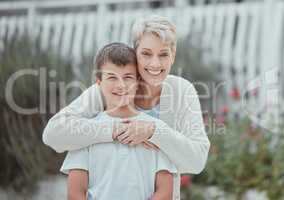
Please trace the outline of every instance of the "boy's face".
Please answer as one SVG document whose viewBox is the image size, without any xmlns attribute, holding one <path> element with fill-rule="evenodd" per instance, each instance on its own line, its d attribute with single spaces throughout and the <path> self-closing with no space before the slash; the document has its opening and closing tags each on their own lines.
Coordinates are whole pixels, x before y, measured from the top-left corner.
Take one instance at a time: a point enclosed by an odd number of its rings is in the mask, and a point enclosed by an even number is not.
<svg viewBox="0 0 284 200">
<path fill-rule="evenodd" d="M 106 101 L 107 109 L 113 109 L 124 106 L 128 105 L 134 102 L 134 98 L 136 93 L 137 87 L 137 67 L 132 64 L 128 64 L 124 66 L 118 66 L 110 62 L 108 62 L 102 66 L 101 69 L 102 74 L 100 84 L 101 89 Z"/>
</svg>

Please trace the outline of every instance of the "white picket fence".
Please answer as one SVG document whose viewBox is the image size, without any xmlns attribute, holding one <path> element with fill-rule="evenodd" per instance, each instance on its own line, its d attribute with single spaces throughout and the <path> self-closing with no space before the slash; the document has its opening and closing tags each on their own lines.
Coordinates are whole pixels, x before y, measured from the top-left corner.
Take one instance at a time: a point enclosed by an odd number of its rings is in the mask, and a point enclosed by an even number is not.
<svg viewBox="0 0 284 200">
<path fill-rule="evenodd" d="M 27 16 L 0 16 L 0 49 L 4 47 L 1 41 L 5 38 L 12 38 L 14 34 L 20 35 L 27 31 L 36 38 L 40 36 L 42 49 L 54 48 L 63 56 L 73 59 L 74 63 L 80 62 L 83 55 L 93 55 L 98 47 L 112 41 L 118 41 L 130 43 L 130 31 L 133 21 L 139 17 L 155 13 L 163 15 L 171 19 L 177 25 L 179 38 L 193 33 L 200 35 L 198 42 L 204 50 L 210 49 L 210 54 L 205 57 L 209 60 L 213 60 L 221 65 L 223 78 L 225 82 L 225 87 L 227 94 L 235 85 L 242 94 L 247 90 L 259 87 L 259 95 L 246 99 L 246 111 L 262 113 L 267 106 L 274 105 L 276 111 L 280 111 L 283 100 L 283 87 L 279 84 L 282 71 L 284 67 L 284 2 L 273 1 L 261 2 L 248 2 L 239 4 L 233 3 L 211 5 L 189 6 L 161 8 L 154 11 L 149 9 L 135 9 L 123 11 L 108 11 L 108 1 L 101 5 L 94 1 L 82 0 L 80 1 L 71 1 L 50 2 L 38 4 L 31 3 L 7 4 L 0 4 L 0 9 L 12 10 L 21 9 L 27 9 Z M 89 6 L 99 5 L 96 11 L 69 12 L 43 13 L 38 10 L 45 8 L 55 9 L 67 6 L 76 7 Z M 225 101 L 229 104 L 234 102 L 229 98 Z M 77 69 L 78 74 L 81 69 Z M 235 109 L 239 109 L 238 105 Z"/>
</svg>

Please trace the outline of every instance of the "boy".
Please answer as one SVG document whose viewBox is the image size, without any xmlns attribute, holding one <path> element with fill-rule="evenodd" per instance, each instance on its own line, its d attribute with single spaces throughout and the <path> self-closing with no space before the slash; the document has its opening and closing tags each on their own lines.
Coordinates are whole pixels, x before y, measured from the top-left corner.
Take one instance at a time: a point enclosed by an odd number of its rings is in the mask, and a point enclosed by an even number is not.
<svg viewBox="0 0 284 200">
<path fill-rule="evenodd" d="M 172 200 L 173 180 L 172 174 L 177 172 L 176 168 L 166 157 L 162 152 L 144 148 L 142 145 L 131 147 L 115 141 L 111 143 L 102 143 L 68 153 L 61 169 L 62 173 L 68 173 L 68 199 L 109 200 L 115 199 L 122 200 Z M 100 113 L 94 119 L 104 122 L 115 123 L 127 119 L 155 121 L 156 119 L 135 109 L 134 100 L 138 82 L 138 74 L 136 56 L 134 50 L 126 45 L 121 43 L 112 43 L 102 48 L 96 57 L 97 73 L 96 75 L 106 104 L 105 112 Z"/>
</svg>

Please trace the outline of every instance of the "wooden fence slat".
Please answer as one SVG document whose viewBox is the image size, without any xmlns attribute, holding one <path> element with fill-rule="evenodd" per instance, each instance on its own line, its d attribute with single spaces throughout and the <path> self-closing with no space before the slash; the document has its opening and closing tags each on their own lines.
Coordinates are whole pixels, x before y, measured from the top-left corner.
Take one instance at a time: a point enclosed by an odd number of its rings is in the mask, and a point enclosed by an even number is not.
<svg viewBox="0 0 284 200">
<path fill-rule="evenodd" d="M 84 43 L 83 54 L 89 56 L 94 56 L 95 47 L 96 43 L 95 45 L 96 29 L 95 31 L 96 23 L 96 14 L 90 13 L 86 16 L 87 25 L 86 28 L 85 40 Z"/>
<path fill-rule="evenodd" d="M 113 29 L 112 30 L 112 35 L 113 41 L 117 41 L 115 42 L 119 41 L 120 36 L 121 22 L 120 18 L 121 12 L 115 11 L 113 14 L 113 20 L 111 21 Z"/>
<path fill-rule="evenodd" d="M 7 18 L 6 17 L 2 17 L 1 19 L 0 17 L 0 40 L 3 40 L 6 32 L 7 26 Z"/>
<path fill-rule="evenodd" d="M 260 67 L 258 63 L 258 56 L 259 50 L 258 45 L 260 42 L 260 19 L 261 11 L 258 7 L 254 6 L 254 8 L 249 10 L 251 18 L 251 29 L 248 36 L 248 49 L 247 70 L 247 78 L 246 91 L 249 95 L 249 99 L 246 102 L 246 110 L 247 110 L 251 113 L 253 113 L 254 109 L 254 105 L 257 105 L 257 92 L 256 94 L 257 88 L 258 88 L 256 84 L 260 83 L 256 80 L 260 77 L 257 77 L 256 72 L 258 67 L 259 68 Z"/>
<path fill-rule="evenodd" d="M 82 57 L 81 52 L 82 54 L 82 48 L 83 40 L 85 36 L 84 30 L 85 31 L 84 27 L 85 23 L 86 20 L 85 15 L 81 14 L 77 14 L 75 21 L 75 30 L 73 43 L 74 47 L 73 45 L 72 55 L 75 60 L 76 63 L 79 63 Z"/>
<path fill-rule="evenodd" d="M 10 17 L 8 20 L 8 27 L 7 31 L 8 29 L 7 36 L 9 37 L 7 37 L 9 41 L 11 39 L 16 30 L 17 24 L 17 17 L 13 16 L 14 17 Z"/>
<path fill-rule="evenodd" d="M 122 22 L 121 36 L 120 41 L 124 43 L 128 43 L 129 41 L 130 34 L 130 30 L 131 26 L 130 26 L 132 19 L 131 13 L 129 14 L 128 12 L 124 12 L 122 17 L 123 23 Z"/>
<path fill-rule="evenodd" d="M 204 45 L 206 52 L 205 50 L 204 60 L 206 63 L 210 63 L 212 60 L 212 48 L 214 29 L 214 16 L 215 14 L 214 7 L 210 6 L 208 6 L 205 11 L 205 29 L 203 39 L 203 47 Z"/>
<path fill-rule="evenodd" d="M 227 103 L 230 103 L 230 99 L 228 97 L 229 92 L 233 86 L 232 77 L 231 71 L 233 66 L 232 65 L 233 52 L 232 51 L 233 46 L 234 26 L 236 19 L 236 11 L 235 6 L 233 6 L 229 5 L 226 9 L 225 11 L 226 19 L 224 26 L 224 34 L 221 47 L 220 58 L 220 62 L 222 66 L 223 71 L 222 76 L 224 81 L 226 81 L 224 89 L 226 94 L 224 98 Z"/>
<path fill-rule="evenodd" d="M 53 22 L 53 32 L 54 30 L 52 40 L 50 41 L 52 45 L 52 48 L 59 52 L 60 52 L 60 42 L 61 36 L 63 25 L 62 19 L 62 15 L 58 14 L 56 15 L 54 15 L 52 20 Z"/>
<path fill-rule="evenodd" d="M 217 10 L 215 10 L 216 17 L 213 37 L 212 44 L 212 48 L 213 58 L 216 62 L 217 61 L 220 59 L 220 46 L 222 38 L 222 33 L 224 22 L 224 17 L 225 7 L 221 6 L 220 7 L 217 12 Z"/>
<path fill-rule="evenodd" d="M 51 16 L 49 15 L 44 15 L 46 16 L 42 17 L 42 30 L 41 43 L 41 47 L 42 49 L 46 49 L 48 48 L 49 40 L 50 31 L 51 23 Z"/>
<path fill-rule="evenodd" d="M 255 76 L 255 72 L 257 67 L 257 50 L 258 44 L 260 41 L 259 33 L 260 31 L 260 20 L 259 22 L 260 16 L 260 12 L 259 7 L 253 7 L 255 8 L 250 10 L 252 22 L 251 20 L 251 30 L 248 36 L 248 79 L 254 78 Z"/>
<path fill-rule="evenodd" d="M 177 34 L 182 37 L 187 35 L 190 31 L 191 21 L 192 16 L 191 9 L 190 7 L 186 7 L 181 10 L 176 11 L 179 12 L 181 14 L 180 18 L 177 19 L 184 19 L 182 20 L 178 20 L 180 27 L 178 27 L 178 29 Z"/>
<path fill-rule="evenodd" d="M 71 14 L 64 14 L 63 16 L 64 20 L 64 24 L 63 39 L 61 53 L 61 55 L 68 57 L 70 56 L 69 53 L 72 46 L 73 41 L 71 39 L 73 32 L 74 21 L 74 16 Z"/>
<path fill-rule="evenodd" d="M 244 66 L 247 55 L 246 50 L 247 52 L 246 46 L 247 26 L 248 19 L 247 12 L 247 7 L 241 7 L 243 8 L 237 10 L 238 12 L 238 17 L 239 15 L 238 22 L 237 35 L 234 52 L 233 61 L 236 71 L 236 82 L 240 91 L 243 92 L 243 89 L 245 86 L 244 76 L 243 71 L 245 66 Z"/>
</svg>

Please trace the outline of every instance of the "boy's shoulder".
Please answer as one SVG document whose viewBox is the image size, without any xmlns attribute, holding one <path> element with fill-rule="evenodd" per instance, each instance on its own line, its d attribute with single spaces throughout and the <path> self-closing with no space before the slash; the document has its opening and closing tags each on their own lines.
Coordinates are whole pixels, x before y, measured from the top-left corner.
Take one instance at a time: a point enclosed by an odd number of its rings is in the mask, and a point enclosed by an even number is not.
<svg viewBox="0 0 284 200">
<path fill-rule="evenodd" d="M 103 112 L 99 112 L 94 118 L 94 119 L 102 121 L 109 120 L 113 119 L 112 118 L 112 117 L 108 115 L 105 111 L 101 111 Z"/>
<path fill-rule="evenodd" d="M 130 117 L 127 119 L 135 120 L 152 121 L 158 120 L 154 117 L 152 117 L 152 116 L 141 111 L 139 111 L 139 114 L 134 117 Z M 105 112 L 99 112 L 97 116 L 94 117 L 95 120 L 106 121 L 115 120 L 119 120 L 117 121 L 123 120 L 123 118 L 113 117 L 112 117 L 109 115 L 104 111 Z"/>
</svg>

